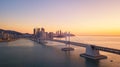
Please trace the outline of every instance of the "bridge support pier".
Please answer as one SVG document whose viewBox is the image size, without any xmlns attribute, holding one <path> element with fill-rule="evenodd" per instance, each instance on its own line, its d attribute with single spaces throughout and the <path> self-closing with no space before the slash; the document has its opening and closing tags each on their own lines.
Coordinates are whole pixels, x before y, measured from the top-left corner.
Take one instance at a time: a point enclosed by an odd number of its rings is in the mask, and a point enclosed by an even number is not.
<svg viewBox="0 0 120 67">
<path fill-rule="evenodd" d="M 82 54 L 79 55 L 82 57 L 84 57 L 93 59 L 97 60 L 102 59 L 106 59 L 107 57 L 108 56 L 100 55 L 99 50 L 96 50 L 95 47 L 91 46 L 93 45 L 88 45 L 86 48 L 86 53 Z"/>
</svg>

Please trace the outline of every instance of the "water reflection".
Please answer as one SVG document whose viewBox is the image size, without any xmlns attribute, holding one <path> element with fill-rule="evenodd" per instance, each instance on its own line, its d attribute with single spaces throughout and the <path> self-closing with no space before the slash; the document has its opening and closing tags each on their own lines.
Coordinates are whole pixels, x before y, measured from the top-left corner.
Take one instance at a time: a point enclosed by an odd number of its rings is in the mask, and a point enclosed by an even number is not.
<svg viewBox="0 0 120 67">
<path fill-rule="evenodd" d="M 34 47 L 34 42 L 26 39 L 19 39 L 19 40 L 8 42 L 7 46 L 11 46 L 22 47 Z"/>
<path fill-rule="evenodd" d="M 117 55 L 109 53 L 104 52 L 104 53 L 102 52 L 101 54 L 108 56 L 108 59 L 98 61 L 86 58 L 81 57 L 79 56 L 80 54 L 85 52 L 85 48 L 74 46 L 70 45 L 75 48 L 77 48 L 73 51 L 66 51 L 68 52 L 61 51 L 61 48 L 65 47 L 65 44 L 61 43 L 54 42 L 48 41 L 49 42 L 45 45 L 42 45 L 36 42 L 30 40 L 24 39 L 20 39 L 12 42 L 6 42 L 0 43 L 0 67 L 17 67 L 15 66 L 20 67 L 120 67 L 119 62 L 120 64 L 119 57 L 120 59 L 120 55 Z M 111 59 L 115 61 L 111 62 L 110 61 Z"/>
<path fill-rule="evenodd" d="M 71 60 L 70 51 L 64 51 L 65 55 L 65 58 L 67 67 L 68 67 L 72 66 L 69 64 L 71 64 Z"/>
<path fill-rule="evenodd" d="M 87 58 L 85 58 L 85 63 L 86 67 L 100 67 L 99 64 L 99 60 L 95 60 Z"/>
</svg>

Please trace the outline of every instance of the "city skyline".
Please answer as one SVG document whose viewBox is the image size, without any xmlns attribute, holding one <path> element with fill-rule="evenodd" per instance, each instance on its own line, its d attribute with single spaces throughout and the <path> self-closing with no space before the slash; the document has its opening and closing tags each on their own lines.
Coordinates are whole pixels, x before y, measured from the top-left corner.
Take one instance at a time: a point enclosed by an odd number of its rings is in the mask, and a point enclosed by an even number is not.
<svg viewBox="0 0 120 67">
<path fill-rule="evenodd" d="M 49 32 L 54 32 L 58 30 L 67 31 L 69 31 L 73 33 L 73 34 L 86 35 L 120 35 L 120 18 L 119 20 L 120 14 L 120 8 L 119 10 L 120 5 L 119 3 L 120 1 L 109 1 L 107 0 L 103 1 L 95 0 L 89 1 L 91 0 L 86 0 L 82 1 L 82 0 L 77 1 L 69 0 L 29 0 L 31 1 L 25 0 L 10 0 L 12 1 L 6 0 L 1 0 L 0 3 L 0 27 L 1 29 L 12 30 L 18 31 L 24 33 L 30 33 L 34 32 L 31 30 L 36 27 L 43 27 Z"/>
</svg>

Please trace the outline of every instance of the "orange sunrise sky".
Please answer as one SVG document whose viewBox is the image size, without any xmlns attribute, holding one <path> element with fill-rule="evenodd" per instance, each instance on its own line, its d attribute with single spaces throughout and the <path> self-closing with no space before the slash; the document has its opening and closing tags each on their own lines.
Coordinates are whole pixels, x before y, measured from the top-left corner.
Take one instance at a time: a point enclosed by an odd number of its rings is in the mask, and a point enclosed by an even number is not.
<svg viewBox="0 0 120 67">
<path fill-rule="evenodd" d="M 116 0 L 0 0 L 0 28 L 2 29 L 9 30 L 13 30 L 18 31 L 24 33 L 31 33 L 33 32 L 33 28 L 40 27 L 44 27 L 49 33 L 50 31 L 54 32 L 61 29 L 63 31 L 70 31 L 74 34 L 83 35 L 120 35 L 120 1 Z"/>
</svg>

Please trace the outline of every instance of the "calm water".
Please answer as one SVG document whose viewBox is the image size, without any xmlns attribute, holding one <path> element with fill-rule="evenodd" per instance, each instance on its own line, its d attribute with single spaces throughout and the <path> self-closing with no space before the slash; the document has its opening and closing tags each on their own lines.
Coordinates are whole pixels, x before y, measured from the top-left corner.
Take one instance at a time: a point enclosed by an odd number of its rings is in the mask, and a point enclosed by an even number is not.
<svg viewBox="0 0 120 67">
<path fill-rule="evenodd" d="M 118 55 L 110 53 L 104 52 L 99 52 L 102 54 L 108 56 L 108 58 L 107 59 L 99 60 L 100 61 L 93 60 L 86 58 L 81 57 L 78 55 L 85 52 L 85 48 L 81 47 L 73 46 L 71 46 L 75 48 L 75 50 L 70 52 L 65 52 L 61 51 L 61 48 L 65 47 L 65 44 L 61 43 L 60 43 L 49 41 L 48 42 L 46 45 L 42 45 L 37 43 L 30 40 L 24 39 L 20 39 L 12 42 L 4 42 L 0 43 L 0 67 L 120 67 L 120 55 Z M 108 36 L 76 36 L 71 38 L 72 42 L 73 41 L 79 42 L 92 44 L 104 46 L 114 48 L 120 49 L 120 37 Z M 110 62 L 110 60 L 113 60 L 113 62 Z"/>
</svg>

